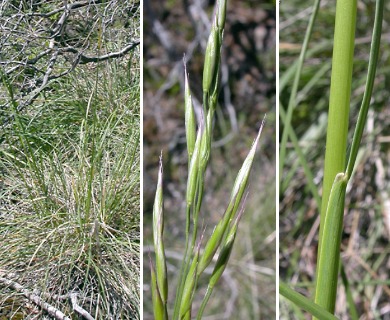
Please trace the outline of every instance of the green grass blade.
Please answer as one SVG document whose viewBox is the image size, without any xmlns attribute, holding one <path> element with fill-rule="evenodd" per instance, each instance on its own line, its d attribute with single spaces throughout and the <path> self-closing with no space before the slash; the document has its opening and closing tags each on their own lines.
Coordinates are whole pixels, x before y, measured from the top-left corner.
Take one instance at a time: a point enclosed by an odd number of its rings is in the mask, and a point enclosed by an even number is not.
<svg viewBox="0 0 390 320">
<path fill-rule="evenodd" d="M 324 320 L 337 320 L 338 318 L 333 315 L 323 308 L 319 306 L 301 294 L 290 288 L 287 285 L 280 281 L 279 286 L 279 293 L 292 302 L 296 305 L 308 312 L 319 319 Z"/>
<path fill-rule="evenodd" d="M 300 61 L 295 61 L 280 77 L 279 83 L 280 81 L 279 91 L 282 92 L 285 88 L 289 82 L 294 76 L 297 69 L 299 63 L 298 62 Z M 322 41 L 318 44 L 307 50 L 305 57 L 309 58 L 327 49 L 331 46 L 333 42 L 329 40 L 326 40 Z"/>
<path fill-rule="evenodd" d="M 357 310 L 355 305 L 350 287 L 350 283 L 349 282 L 346 274 L 344 268 L 343 264 L 341 262 L 341 276 L 343 284 L 344 285 L 347 298 L 348 306 L 350 312 L 349 313 L 350 316 L 352 320 L 359 320 L 359 318 Z"/>
<path fill-rule="evenodd" d="M 314 25 L 320 4 L 320 0 L 315 0 L 313 5 L 313 9 L 306 32 L 300 55 L 298 61 L 291 93 L 288 105 L 287 113 L 286 117 L 285 126 L 283 131 L 282 138 L 280 146 L 279 165 L 279 175 L 281 181 L 285 161 L 287 140 L 288 136 L 289 128 L 291 126 L 292 112 L 296 105 L 296 100 L 300 78 L 302 70 L 303 65 Z"/>
<path fill-rule="evenodd" d="M 334 312 L 336 297 L 338 274 L 340 255 L 340 245 L 343 220 L 344 204 L 346 187 L 348 182 L 347 177 L 344 173 L 337 174 L 330 193 L 329 201 L 323 227 L 323 234 L 322 241 L 319 245 L 317 272 L 317 279 L 315 299 L 315 303 L 332 313 Z"/>
<path fill-rule="evenodd" d="M 380 43 L 382 31 L 383 14 L 384 6 L 384 0 L 377 0 L 374 25 L 371 46 L 370 54 L 367 77 L 366 86 L 355 130 L 353 137 L 350 155 L 348 161 L 346 172 L 349 178 L 351 176 L 354 167 L 366 121 L 372 93 L 375 77 L 379 53 Z"/>
<path fill-rule="evenodd" d="M 290 125 L 289 127 L 285 127 L 285 130 L 287 130 L 291 141 L 298 156 L 298 158 L 303 168 L 306 178 L 308 185 L 308 187 L 312 194 L 316 202 L 318 208 L 322 207 L 321 206 L 321 200 L 319 195 L 318 190 L 314 183 L 314 177 L 312 173 L 308 163 L 299 145 L 299 142 L 293 129 Z M 286 118 L 286 114 L 283 108 L 280 103 L 279 113 L 282 120 L 285 124 Z"/>
</svg>

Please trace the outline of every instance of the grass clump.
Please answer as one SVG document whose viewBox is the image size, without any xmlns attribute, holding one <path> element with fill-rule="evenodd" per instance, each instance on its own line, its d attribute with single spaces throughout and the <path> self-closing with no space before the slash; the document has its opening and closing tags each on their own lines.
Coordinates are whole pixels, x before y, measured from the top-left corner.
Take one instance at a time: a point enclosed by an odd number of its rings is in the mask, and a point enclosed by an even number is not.
<svg viewBox="0 0 390 320">
<path fill-rule="evenodd" d="M 138 54 L 119 61 L 110 61 L 97 66 L 95 70 L 81 68 L 62 80 L 44 103 L 32 105 L 25 113 L 14 112 L 14 120 L 2 134 L 3 142 L 0 148 L 0 169 L 2 176 L 0 196 L 1 205 L 0 238 L 3 249 L 0 254 L 0 277 L 17 283 L 69 317 L 80 316 L 77 305 L 95 319 L 106 319 L 110 318 L 139 319 L 139 269 L 140 265 L 139 216 L 140 195 L 139 186 L 139 130 L 140 126 Z M 22 296 L 4 280 L 0 282 L 0 306 L 6 316 L 16 315 L 22 318 L 33 315 L 44 317 L 47 312 Z M 5 77 L 4 83 L 12 97 L 12 86 Z"/>
</svg>

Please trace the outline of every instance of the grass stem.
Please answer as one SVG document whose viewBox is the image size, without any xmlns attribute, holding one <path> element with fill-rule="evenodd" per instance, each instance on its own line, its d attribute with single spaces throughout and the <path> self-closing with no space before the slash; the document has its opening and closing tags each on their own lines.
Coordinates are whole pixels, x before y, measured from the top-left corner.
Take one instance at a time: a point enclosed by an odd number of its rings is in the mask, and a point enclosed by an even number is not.
<svg viewBox="0 0 390 320">
<path fill-rule="evenodd" d="M 345 190 L 348 179 L 343 173 L 345 168 L 347 135 L 348 135 L 348 123 L 352 76 L 354 46 L 357 6 L 357 0 L 337 1 L 332 68 L 328 122 L 325 159 L 324 177 L 319 240 L 315 302 L 330 312 L 334 314 L 337 286 L 339 259 L 339 249 L 343 219 Z M 329 199 L 332 189 L 332 197 Z"/>
</svg>

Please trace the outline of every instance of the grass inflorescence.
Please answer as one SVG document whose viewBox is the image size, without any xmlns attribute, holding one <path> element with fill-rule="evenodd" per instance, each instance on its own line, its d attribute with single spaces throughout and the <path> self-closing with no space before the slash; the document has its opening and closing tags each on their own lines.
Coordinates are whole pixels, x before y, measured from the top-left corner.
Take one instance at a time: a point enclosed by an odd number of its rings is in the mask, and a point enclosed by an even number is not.
<svg viewBox="0 0 390 320">
<path fill-rule="evenodd" d="M 250 173 L 263 124 L 235 180 L 225 211 L 209 236 L 205 232 L 199 221 L 204 196 L 207 185 L 205 181 L 205 176 L 212 151 L 211 145 L 214 117 L 217 107 L 220 83 L 221 50 L 226 13 L 227 1 L 220 1 L 216 3 L 215 12 L 205 52 L 202 87 L 203 97 L 203 108 L 198 121 L 196 121 L 187 71 L 185 70 L 185 89 L 184 98 L 186 137 L 188 161 L 188 172 L 185 202 L 186 224 L 182 227 L 185 231 L 184 251 L 177 281 L 176 287 L 172 287 L 167 274 L 167 259 L 164 244 L 164 219 L 165 215 L 163 200 L 163 178 L 162 161 L 161 159 L 153 211 L 153 231 L 155 262 L 151 264 L 151 283 L 154 319 L 189 319 L 193 318 L 202 319 L 204 311 L 212 294 L 214 287 L 221 277 L 228 263 L 236 236 L 239 222 L 243 212 L 246 198 L 246 190 Z M 207 288 L 200 303 L 200 307 L 194 308 L 194 299 L 201 281 L 207 283 Z M 168 299 L 170 291 L 175 291 L 175 298 L 172 307 Z M 211 274 L 204 271 L 211 268 Z"/>
</svg>

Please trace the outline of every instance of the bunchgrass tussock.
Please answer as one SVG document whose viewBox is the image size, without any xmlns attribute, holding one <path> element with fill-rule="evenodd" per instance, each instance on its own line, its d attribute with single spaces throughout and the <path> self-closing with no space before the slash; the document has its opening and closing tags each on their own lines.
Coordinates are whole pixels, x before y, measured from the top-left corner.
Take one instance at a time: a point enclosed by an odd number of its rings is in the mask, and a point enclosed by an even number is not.
<svg viewBox="0 0 390 320">
<path fill-rule="evenodd" d="M 2 248 L 0 255 L 0 309 L 5 310 L 19 319 L 40 316 L 45 317 L 48 310 L 31 302 L 31 293 L 68 317 L 79 317 L 81 311 L 87 319 L 105 319 L 118 317 L 139 319 L 139 252 L 139 77 L 129 77 L 125 61 L 111 61 L 91 73 L 89 69 L 79 70 L 60 86 L 47 104 L 31 106 L 27 113 L 14 112 L 14 121 L 2 134 L 4 139 L 0 147 L 0 170 L 2 174 L 0 193 L 0 240 Z M 4 82 L 12 97 L 12 85 L 4 78 Z M 132 69 L 139 63 L 136 58 L 127 65 Z M 23 288 L 24 298 L 18 288 Z M 101 82 L 95 79 L 108 79 Z"/>
<path fill-rule="evenodd" d="M 186 219 L 184 252 L 178 278 L 176 288 L 169 287 L 169 290 L 176 290 L 175 299 L 172 312 L 167 298 L 168 294 L 167 267 L 163 242 L 164 212 L 163 197 L 162 160 L 161 159 L 153 211 L 153 230 L 155 263 L 151 267 L 152 295 L 154 315 L 155 319 L 201 319 L 214 287 L 220 278 L 226 267 L 234 244 L 239 222 L 244 210 L 245 200 L 245 194 L 256 150 L 264 122 L 261 126 L 258 134 L 235 180 L 225 211 L 209 237 L 204 236 L 204 232 L 199 233 L 199 218 L 206 185 L 205 180 L 205 175 L 212 150 L 211 145 L 214 114 L 216 110 L 220 83 L 220 77 L 221 51 L 226 13 L 227 0 L 219 0 L 216 4 L 215 13 L 205 52 L 202 87 L 203 91 L 203 108 L 197 124 L 193 106 L 188 75 L 185 67 L 185 87 L 184 98 L 186 135 L 188 162 L 188 171 L 185 206 Z M 204 278 L 208 280 L 208 287 L 198 311 L 193 305 L 199 281 Z M 204 271 L 216 259 L 214 270 L 209 277 Z"/>
</svg>

